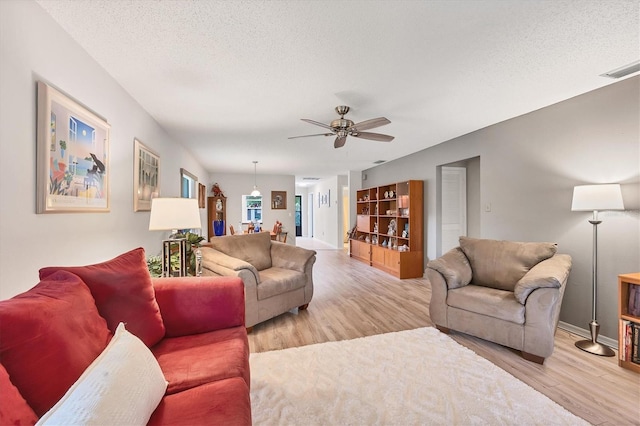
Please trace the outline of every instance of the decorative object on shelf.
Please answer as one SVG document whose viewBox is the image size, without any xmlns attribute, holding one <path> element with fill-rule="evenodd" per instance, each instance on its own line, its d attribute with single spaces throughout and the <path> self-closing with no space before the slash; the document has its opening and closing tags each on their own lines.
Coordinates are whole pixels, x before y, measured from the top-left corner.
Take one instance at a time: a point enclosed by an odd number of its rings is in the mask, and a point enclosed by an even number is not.
<svg viewBox="0 0 640 426">
<path fill-rule="evenodd" d="M 254 166 L 254 186 L 252 191 L 250 195 L 253 196 L 260 196 L 261 194 L 257 186 L 257 163 L 259 162 L 254 160 L 253 162 Z"/>
<path fill-rule="evenodd" d="M 224 220 L 215 220 L 213 221 L 214 235 L 216 236 L 220 236 L 224 235 L 225 229 L 225 224 Z"/>
<path fill-rule="evenodd" d="M 388 191 L 385 191 L 384 194 L 384 198 L 386 198 L 384 199 L 389 198 L 389 194 Z"/>
<path fill-rule="evenodd" d="M 378 233 L 378 222 L 376 222 L 374 223 L 374 227 L 373 231 L 374 233 Z"/>
<path fill-rule="evenodd" d="M 177 276 L 187 276 L 187 244 L 188 240 L 182 231 L 190 229 L 201 229 L 200 215 L 196 198 L 156 198 L 152 200 L 149 227 L 149 231 L 160 230 L 164 231 L 171 230 L 173 234 L 167 239 L 163 240 L 162 259 L 162 277 Z M 179 261 L 177 266 L 171 262 L 171 257 L 177 254 Z"/>
<path fill-rule="evenodd" d="M 371 240 L 372 244 L 377 245 L 378 243 L 378 236 L 376 235 L 374 235 Z"/>
<path fill-rule="evenodd" d="M 394 198 L 394 191 L 390 190 L 388 193 L 388 195 L 389 197 L 387 198 Z"/>
<path fill-rule="evenodd" d="M 388 243 L 386 239 L 384 240 L 383 241 L 381 245 L 383 247 L 387 247 Z"/>
<path fill-rule="evenodd" d="M 151 199 L 159 197 L 160 193 L 159 178 L 159 166 L 160 160 L 159 155 L 148 148 L 139 140 L 134 138 L 134 211 L 150 211 L 151 207 Z"/>
<path fill-rule="evenodd" d="M 597 342 L 600 327 L 597 321 L 597 227 L 601 222 L 598 218 L 598 211 L 605 210 L 624 210 L 623 200 L 619 184 L 608 184 L 604 185 L 583 185 L 574 187 L 572 203 L 572 211 L 593 211 L 593 219 L 588 221 L 593 225 L 593 244 L 592 267 L 592 320 L 589 325 L 591 337 L 591 340 L 582 340 L 575 343 L 576 347 L 593 354 L 604 356 L 614 356 L 615 352 L 607 346 Z"/>
<path fill-rule="evenodd" d="M 391 236 L 397 235 L 396 234 L 396 223 L 395 219 L 391 219 L 388 226 L 388 230 L 387 234 Z"/>
<path fill-rule="evenodd" d="M 409 249 L 409 247 L 405 244 L 403 245 L 398 247 L 398 251 L 403 252 L 408 251 Z"/>
<path fill-rule="evenodd" d="M 211 193 L 212 192 L 213 197 L 225 197 L 225 196 L 218 183 L 217 182 L 212 185 Z"/>
<path fill-rule="evenodd" d="M 287 195 L 286 191 L 271 191 L 271 199 L 272 209 L 286 209 L 287 207 Z"/>
<path fill-rule="evenodd" d="M 37 105 L 37 148 L 36 213 L 83 212 L 110 212 L 109 161 L 109 150 L 110 126 L 105 120 L 55 89 L 42 82 L 38 82 Z"/>
<path fill-rule="evenodd" d="M 369 235 L 368 234 L 365 238 L 365 242 L 369 243 L 371 242 L 370 239 Z"/>
</svg>

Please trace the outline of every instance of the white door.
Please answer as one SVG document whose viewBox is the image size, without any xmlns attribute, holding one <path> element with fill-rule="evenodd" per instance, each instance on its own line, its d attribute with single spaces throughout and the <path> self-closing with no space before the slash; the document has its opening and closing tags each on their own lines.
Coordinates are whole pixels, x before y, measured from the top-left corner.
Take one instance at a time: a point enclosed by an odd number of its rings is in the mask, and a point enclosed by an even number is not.
<svg viewBox="0 0 640 426">
<path fill-rule="evenodd" d="M 462 167 L 442 167 L 441 170 L 442 217 L 441 226 L 441 252 L 442 254 L 459 245 L 459 236 L 466 236 L 467 229 L 466 168 Z"/>
</svg>

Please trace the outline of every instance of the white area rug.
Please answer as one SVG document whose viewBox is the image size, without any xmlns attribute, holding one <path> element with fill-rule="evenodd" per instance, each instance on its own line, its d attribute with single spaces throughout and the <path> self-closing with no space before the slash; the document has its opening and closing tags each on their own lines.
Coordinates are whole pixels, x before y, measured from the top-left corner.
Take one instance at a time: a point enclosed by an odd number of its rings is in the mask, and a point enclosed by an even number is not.
<svg viewBox="0 0 640 426">
<path fill-rule="evenodd" d="M 346 341 L 325 343 L 284 350 L 250 354 L 252 414 L 254 425 L 516 425 L 584 425 L 588 424 L 548 398 L 434 328 L 422 328 L 414 330 L 378 335 Z"/>
</svg>

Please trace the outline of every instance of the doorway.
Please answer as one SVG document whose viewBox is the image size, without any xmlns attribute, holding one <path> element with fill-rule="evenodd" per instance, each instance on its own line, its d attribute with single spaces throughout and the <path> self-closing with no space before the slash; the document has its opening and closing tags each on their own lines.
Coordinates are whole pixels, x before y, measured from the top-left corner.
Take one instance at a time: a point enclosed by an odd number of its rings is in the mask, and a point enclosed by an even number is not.
<svg viewBox="0 0 640 426">
<path fill-rule="evenodd" d="M 302 235 L 302 195 L 295 195 L 295 233 L 296 237 L 301 237 Z"/>
<path fill-rule="evenodd" d="M 436 240 L 436 253 L 438 257 L 449 250 L 459 245 L 459 236 L 481 237 L 480 220 L 480 178 L 481 162 L 479 156 L 442 165 L 437 167 L 436 178 L 437 185 L 436 200 L 436 221 L 437 231 Z"/>
</svg>

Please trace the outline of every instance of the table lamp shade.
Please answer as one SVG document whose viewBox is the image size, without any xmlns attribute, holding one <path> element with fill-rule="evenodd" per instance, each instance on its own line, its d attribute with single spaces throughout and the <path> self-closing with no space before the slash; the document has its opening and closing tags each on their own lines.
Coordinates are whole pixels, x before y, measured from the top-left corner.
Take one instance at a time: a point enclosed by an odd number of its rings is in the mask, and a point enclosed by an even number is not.
<svg viewBox="0 0 640 426">
<path fill-rule="evenodd" d="M 154 198 L 152 200 L 149 224 L 149 230 L 176 230 L 202 228 L 197 198 Z"/>
<path fill-rule="evenodd" d="M 620 185 L 618 184 L 602 184 L 598 185 L 582 185 L 574 187 L 571 211 L 589 211 L 612 210 L 624 210 L 623 200 Z"/>
</svg>

